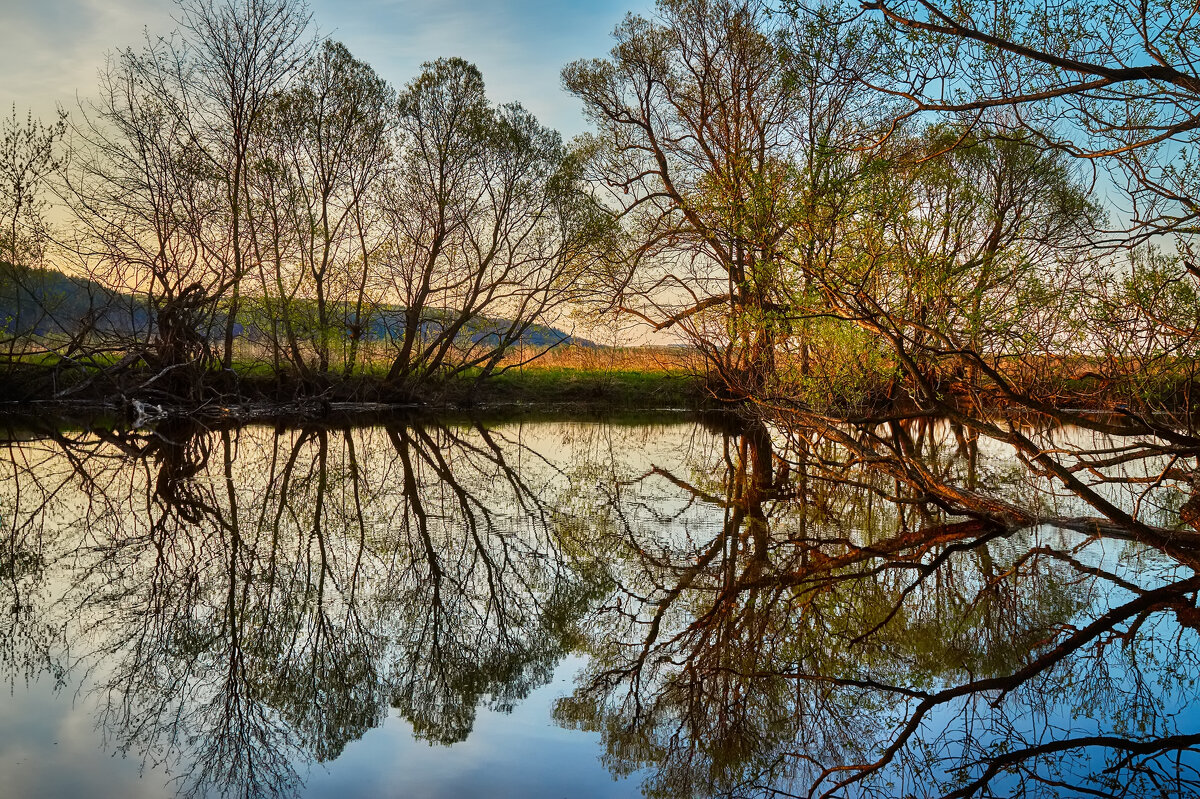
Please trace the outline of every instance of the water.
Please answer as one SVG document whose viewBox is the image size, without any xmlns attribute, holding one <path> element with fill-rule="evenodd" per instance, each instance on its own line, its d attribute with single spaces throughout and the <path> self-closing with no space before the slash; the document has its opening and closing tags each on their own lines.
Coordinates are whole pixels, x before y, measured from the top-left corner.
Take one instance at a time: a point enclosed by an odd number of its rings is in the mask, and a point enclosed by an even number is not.
<svg viewBox="0 0 1200 799">
<path fill-rule="evenodd" d="M 1027 471 L 1002 444 L 971 439 L 942 422 L 907 425 L 905 458 L 862 458 L 865 437 L 843 431 L 785 431 L 670 415 L 648 423 L 403 421 L 361 426 L 207 428 L 175 420 L 146 431 L 28 424 L 7 434 L 0 487 L 3 557 L 0 561 L 0 674 L 9 693 L 0 703 L 0 792 L 7 796 L 471 796 L 552 797 L 842 795 L 1198 796 L 1197 557 L 1183 544 L 1070 530 L 1089 502 Z M 1155 524 L 1178 524 L 1178 486 L 1126 480 L 1099 485 L 1106 499 Z M 948 511 L 965 497 L 1037 516 L 1000 529 Z"/>
</svg>

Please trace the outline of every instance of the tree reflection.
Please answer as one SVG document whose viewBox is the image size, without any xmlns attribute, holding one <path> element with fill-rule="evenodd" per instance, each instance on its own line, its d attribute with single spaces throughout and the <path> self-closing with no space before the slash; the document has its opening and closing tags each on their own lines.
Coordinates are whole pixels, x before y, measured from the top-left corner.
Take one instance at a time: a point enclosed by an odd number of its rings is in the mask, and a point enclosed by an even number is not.
<svg viewBox="0 0 1200 799">
<path fill-rule="evenodd" d="M 608 766 L 618 774 L 649 770 L 644 789 L 649 796 L 777 795 L 840 796 L 1189 795 L 1199 791 L 1196 725 L 1186 723 L 1191 694 L 1196 601 L 1195 555 L 1164 533 L 1152 540 L 1171 560 L 1123 562 L 1099 536 L 1129 539 L 1131 532 L 1092 518 L 1060 515 L 1061 500 L 1039 490 L 1011 459 L 988 458 L 965 430 L 927 419 L 849 426 L 815 425 L 724 431 L 717 446 L 694 457 L 686 473 L 657 466 L 638 474 L 612 474 L 611 483 L 623 487 L 606 505 L 591 542 L 618 589 L 597 614 L 587 644 L 593 659 L 575 694 L 557 704 L 559 723 L 602 732 Z M 646 505 L 675 509 L 667 515 L 641 512 Z"/>
<path fill-rule="evenodd" d="M 100 724 L 114 749 L 172 769 L 185 796 L 215 791 L 251 796 L 293 793 L 305 762 L 331 760 L 396 707 L 420 736 L 445 745 L 467 737 L 479 706 L 507 709 L 546 679 L 576 636 L 574 624 L 592 596 L 563 558 L 532 477 L 510 467 L 512 458 L 527 458 L 519 443 L 478 426 L 455 429 L 439 424 L 393 425 L 384 429 L 212 430 L 174 421 L 151 432 L 109 432 L 71 437 L 56 434 L 39 442 L 40 457 L 59 468 L 80 510 L 58 527 L 57 566 L 75 588 L 41 613 L 66 629 L 77 619 L 71 657 L 64 642 L 55 656 L 61 669 L 80 662 L 104 677 L 95 690 L 102 699 Z M 36 484 L 44 496 L 54 493 L 46 471 L 29 471 L 4 487 L 15 503 Z M 28 629 L 11 628 L 13 645 L 31 653 L 39 645 Z M 25 504 L 18 515 L 33 519 L 38 510 Z M 3 664 L 14 677 L 17 670 L 10 655 Z"/>
<path fill-rule="evenodd" d="M 395 421 L 375 427 L 217 428 L 173 419 L 152 430 L 43 431 L 9 435 L 0 502 L 4 533 L 0 588 L 5 605 L 0 670 L 12 681 L 48 674 L 65 687 L 85 675 L 110 747 L 172 771 L 181 793 L 291 794 L 309 763 L 329 761 L 395 711 L 427 742 L 447 745 L 467 738 L 481 706 L 507 711 L 547 679 L 565 652 L 588 654 L 578 688 L 555 706 L 559 723 L 601 733 L 606 765 L 616 774 L 638 773 L 649 796 L 1178 796 L 1200 794 L 1196 707 L 1198 554 L 1193 536 L 1176 528 L 1189 505 L 1132 475 L 1096 474 L 1082 492 L 1063 492 L 1061 479 L 968 426 L 926 416 L 834 424 L 814 417 L 777 427 L 715 419 L 706 427 L 558 426 L 538 450 L 516 428 Z M 1073 432 L 1023 428 L 1017 433 L 1047 449 L 1082 450 Z"/>
</svg>

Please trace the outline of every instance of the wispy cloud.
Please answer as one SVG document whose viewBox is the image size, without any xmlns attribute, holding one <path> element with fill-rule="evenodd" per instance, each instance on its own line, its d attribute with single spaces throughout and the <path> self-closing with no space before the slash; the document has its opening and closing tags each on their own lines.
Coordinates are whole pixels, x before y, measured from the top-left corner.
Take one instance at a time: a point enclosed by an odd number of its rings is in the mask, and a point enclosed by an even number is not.
<svg viewBox="0 0 1200 799">
<path fill-rule="evenodd" d="M 36 114 L 45 117 L 52 115 L 56 105 L 74 106 L 77 94 L 86 95 L 94 91 L 106 52 L 139 42 L 145 29 L 166 32 L 174 27 L 171 17 L 174 5 L 163 0 L 125 0 L 119 3 L 94 0 L 0 0 L 0 16 L 4 21 L 4 32 L 0 36 L 0 74 L 5 75 L 0 94 L 0 105 L 6 108 L 15 102 L 19 109 L 32 108 Z"/>
<path fill-rule="evenodd" d="M 648 1 L 606 0 L 584 3 L 549 0 L 506 0 L 497 3 L 474 0 L 310 0 L 317 31 L 343 41 L 355 55 L 372 64 L 382 76 L 400 86 L 415 75 L 423 62 L 445 56 L 461 56 L 480 66 L 494 101 L 520 101 L 543 121 L 571 135 L 583 129 L 578 103 L 561 89 L 558 75 L 563 64 L 578 58 L 604 55 L 610 47 L 609 33 L 627 10 L 645 11 Z M 0 16 L 4 23 L 0 38 L 0 108 L 6 110 L 15 101 L 21 113 L 27 107 L 46 119 L 53 114 L 56 103 L 72 108 L 77 97 L 93 94 L 106 52 L 141 43 L 145 29 L 153 35 L 169 33 L 175 26 L 172 18 L 177 6 L 168 0 L 0 0 Z"/>
</svg>

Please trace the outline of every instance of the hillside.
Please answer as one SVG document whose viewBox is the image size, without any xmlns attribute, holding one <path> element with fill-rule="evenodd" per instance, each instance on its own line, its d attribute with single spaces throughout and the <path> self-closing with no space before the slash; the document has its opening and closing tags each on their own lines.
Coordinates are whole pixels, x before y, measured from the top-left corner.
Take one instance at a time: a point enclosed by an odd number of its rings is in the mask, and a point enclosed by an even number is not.
<svg viewBox="0 0 1200 799">
<path fill-rule="evenodd" d="M 56 270 L 21 267 L 0 261 L 0 330 L 11 336 L 73 336 L 86 329 L 101 333 L 144 335 L 153 325 L 153 317 L 144 298 L 109 289 L 92 280 L 70 276 Z M 404 307 L 385 304 L 373 310 L 365 327 L 367 340 L 381 341 L 402 335 L 404 328 Z M 593 343 L 552 326 L 533 324 L 520 337 L 519 346 L 546 347 L 560 344 L 593 347 Z M 235 335 L 254 340 L 266 339 L 264 318 L 270 313 L 249 302 L 235 325 Z M 462 335 L 478 341 L 497 335 L 511 324 L 508 319 L 479 317 L 467 325 Z M 317 319 L 315 302 L 299 299 L 290 305 L 296 327 L 304 328 L 307 321 Z M 224 328 L 225 317 L 219 313 L 208 325 L 210 334 L 215 335 Z M 437 323 L 436 318 L 424 322 L 425 334 L 433 333 Z M 354 318 L 351 309 L 342 305 L 343 318 Z"/>
</svg>

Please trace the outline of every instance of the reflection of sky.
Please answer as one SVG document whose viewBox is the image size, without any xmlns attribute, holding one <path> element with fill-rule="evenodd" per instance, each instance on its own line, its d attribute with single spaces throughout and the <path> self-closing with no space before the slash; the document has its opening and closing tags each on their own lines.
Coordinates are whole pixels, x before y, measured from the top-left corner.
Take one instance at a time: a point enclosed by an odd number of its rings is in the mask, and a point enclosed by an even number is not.
<svg viewBox="0 0 1200 799">
<path fill-rule="evenodd" d="M 412 739 L 410 726 L 393 711 L 384 724 L 349 744 L 338 759 L 326 765 L 314 764 L 306 775 L 306 763 L 297 766 L 307 785 L 299 795 L 313 797 L 471 797 L 625 797 L 638 794 L 639 775 L 616 782 L 599 760 L 599 735 L 558 728 L 550 717 L 554 701 L 574 689 L 572 678 L 584 661 L 571 656 L 558 665 L 551 683 L 535 690 L 508 715 L 480 708 L 470 738 L 447 748 Z M 50 679 L 40 679 L 27 686 L 18 684 L 0 706 L 0 769 L 0 794 L 9 797 L 120 799 L 169 795 L 168 774 L 149 766 L 139 779 L 141 762 L 136 754 L 123 758 L 104 749 L 94 727 L 97 709 L 87 693 L 77 695 L 73 684 L 55 693 Z M 93 674 L 91 680 L 107 676 Z"/>
<path fill-rule="evenodd" d="M 1008 693 L 998 705 L 998 691 L 983 692 L 971 698 L 947 702 L 930 712 L 921 727 L 921 739 L 943 742 L 940 754 L 951 768 L 958 768 L 965 740 L 972 745 L 970 778 L 978 777 L 984 767 L 977 762 L 980 750 L 1010 751 L 1073 738 L 1128 735 L 1133 741 L 1200 732 L 1200 693 L 1176 672 L 1190 672 L 1200 641 L 1195 630 L 1182 627 L 1171 609 L 1160 609 L 1143 617 L 1133 640 L 1110 646 L 1093 643 Z M 1146 590 L 1190 577 L 1189 568 L 1166 561 L 1149 549 L 1118 541 L 1099 540 L 1044 526 L 1016 536 L 1015 540 L 999 539 L 988 547 L 999 563 L 1007 564 L 1038 546 L 1069 553 L 1081 563 Z M 1042 567 L 1071 585 L 1084 604 L 1071 623 L 1079 630 L 1108 612 L 1135 599 L 1135 594 L 1106 580 L 1080 580 L 1080 573 L 1047 557 Z M 1071 750 L 1067 757 L 1050 756 L 1036 763 L 1035 772 L 1066 780 L 1067 785 L 1095 788 L 1118 755 L 1126 752 L 1092 745 Z M 1157 768 L 1170 772 L 1176 758 L 1185 776 L 1200 771 L 1200 751 L 1191 748 L 1163 757 Z M 1024 777 L 1007 771 L 994 778 L 989 796 L 1019 795 Z M 1064 788 L 1034 795 L 1065 798 L 1087 794 Z M 938 774 L 949 785 L 954 781 L 950 772 Z M 1138 768 L 1119 773 L 1125 779 Z M 1172 796 L 1171 787 L 1157 795 Z M 1052 774 L 1051 765 L 1063 770 Z M 1133 626 L 1123 623 L 1117 631 Z"/>
<path fill-rule="evenodd" d="M 393 714 L 383 726 L 348 744 L 343 754 L 325 770 L 317 764 L 308 776 L 307 797 L 342 797 L 349 791 L 354 795 L 410 797 L 624 797 L 637 794 L 638 777 L 616 782 L 599 761 L 599 734 L 562 730 L 550 718 L 555 699 L 570 693 L 574 686 L 572 678 L 585 661 L 579 657 L 570 657 L 560 663 L 550 684 L 535 690 L 509 714 L 480 709 L 469 739 L 448 748 L 411 739 L 408 726 Z"/>
<path fill-rule="evenodd" d="M 571 693 L 583 658 L 568 657 L 557 665 L 550 683 L 532 690 L 509 714 L 488 710 L 486 698 L 476 712 L 469 737 L 447 748 L 412 738 L 411 725 L 391 709 L 383 725 L 348 743 L 335 761 L 325 764 L 293 763 L 305 784 L 301 795 L 319 797 L 366 796 L 442 797 L 621 797 L 637 795 L 641 774 L 616 783 L 602 763 L 599 735 L 561 728 L 551 718 L 554 700 Z M 106 731 L 99 723 L 106 700 L 120 703 L 120 694 L 106 694 L 113 666 L 111 659 L 86 654 L 104 649 L 104 611 L 88 607 L 66 625 L 97 630 L 100 642 L 85 633 L 72 636 L 69 660 L 76 664 L 58 691 L 49 677 L 34 678 L 27 686 L 18 676 L 8 696 L 0 698 L 0 797 L 152 797 L 173 795 L 172 774 L 145 762 L 136 744 L 127 758 L 113 752 L 121 732 Z M 528 484 L 550 502 L 563 494 L 566 473 L 577 463 L 604 462 L 606 454 L 618 461 L 623 474 L 641 474 L 655 464 L 673 465 L 696 447 L 711 446 L 710 437 L 684 417 L 669 417 L 654 425 L 524 422 L 496 425 L 490 432 Z M 88 531 L 88 503 L 75 480 L 65 480 L 50 503 L 43 525 L 68 548 Z M 275 431 L 260 425 L 236 433 L 234 482 L 248 497 L 264 490 L 265 458 Z M 69 562 L 51 555 L 52 568 L 43 587 L 25 598 L 55 626 L 65 623 L 55 615 L 70 604 L 60 599 L 77 587 Z M 365 469 L 375 480 L 399 491 L 400 481 L 388 472 L 389 449 L 376 439 L 359 439 Z M 29 458 L 39 464 L 38 472 L 47 483 L 58 485 L 64 463 L 45 442 L 29 444 Z M 11 481 L 0 481 L 0 507 L 28 510 L 22 502 L 39 502 L 31 496 L 18 502 Z M 329 555 L 336 560 L 340 551 L 335 541 Z M 467 429 L 458 429 L 469 441 L 477 438 Z M 131 478 L 136 484 L 144 475 L 135 469 Z M 145 489 L 139 485 L 131 494 L 140 497 Z"/>
<path fill-rule="evenodd" d="M 144 779 L 139 779 L 140 761 L 135 757 L 123 758 L 104 749 L 95 727 L 96 708 L 85 697 L 76 695 L 72 685 L 55 692 L 52 678 L 43 676 L 27 684 L 17 683 L 0 704 L 0 793 L 9 797 L 128 797 L 162 796 L 168 776 L 151 768 Z"/>
<path fill-rule="evenodd" d="M 643 12 L 651 5 L 643 0 L 597 0 L 587 3 L 535 0 L 417 2 L 413 0 L 311 0 L 312 17 L 318 32 L 344 42 L 356 56 L 372 64 L 381 75 L 399 87 L 412 78 L 424 61 L 446 56 L 461 56 L 479 65 L 494 101 L 521 101 L 544 123 L 561 130 L 568 137 L 584 130 L 578 103 L 560 88 L 559 72 L 564 64 L 575 59 L 605 56 L 611 46 L 610 33 L 628 9 Z M 85 97 L 94 92 L 105 52 L 142 42 L 143 29 L 156 36 L 172 31 L 176 4 L 163 0 L 0 0 L 0 72 L 4 77 L 0 109 L 7 113 L 15 101 L 21 117 L 27 108 L 49 120 L 56 104 L 73 109 L 77 94 Z"/>
</svg>

